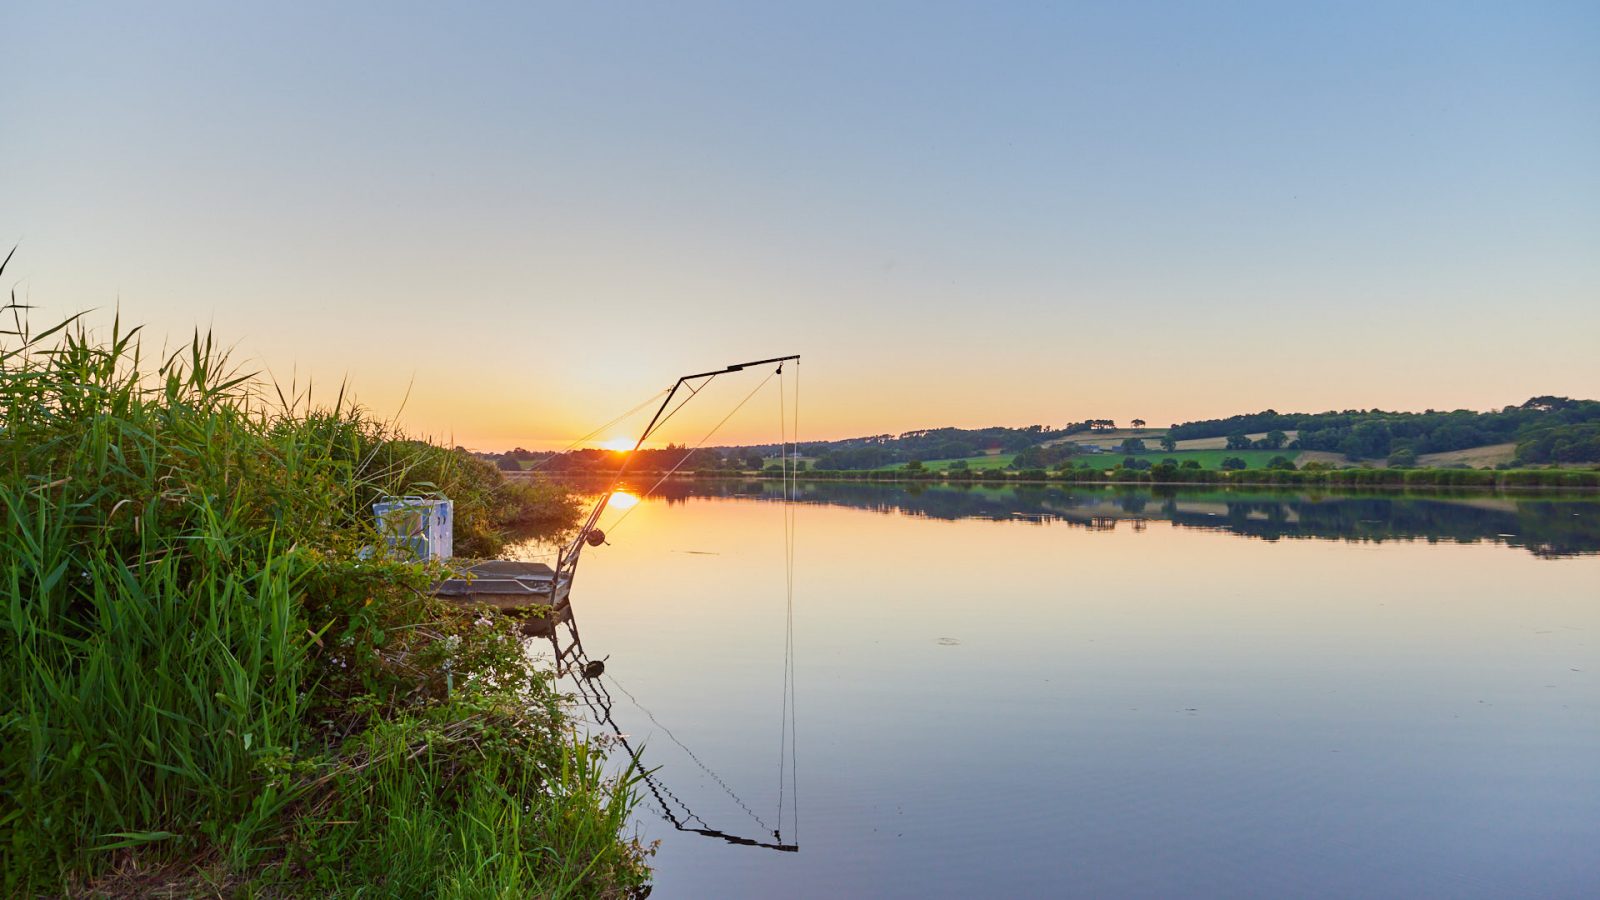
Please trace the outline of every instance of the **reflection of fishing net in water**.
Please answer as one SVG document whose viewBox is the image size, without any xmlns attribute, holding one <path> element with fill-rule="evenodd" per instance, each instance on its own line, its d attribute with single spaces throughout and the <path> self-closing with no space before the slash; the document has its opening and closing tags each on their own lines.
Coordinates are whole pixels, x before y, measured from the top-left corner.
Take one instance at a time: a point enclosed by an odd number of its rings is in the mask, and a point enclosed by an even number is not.
<svg viewBox="0 0 1600 900">
<path fill-rule="evenodd" d="M 680 740 L 611 675 L 604 674 L 604 661 L 589 659 L 582 645 L 575 622 L 569 616 L 566 622 L 570 636 L 569 644 L 563 649 L 558 633 L 550 636 L 556 652 L 557 672 L 569 675 L 593 725 L 608 729 L 637 766 L 642 780 L 654 801 L 655 810 L 677 830 L 721 839 L 730 843 L 794 852 L 798 851 L 798 843 L 785 843 L 780 828 L 772 827 L 735 793 L 731 787 Z M 757 840 L 712 827 L 662 781 L 654 771 L 645 766 L 640 754 L 613 715 L 614 699 L 605 682 L 611 684 L 642 712 L 760 828 L 762 834 L 771 834 L 772 841 Z M 780 800 L 779 817 L 783 814 Z"/>
<path fill-rule="evenodd" d="M 709 439 L 775 377 L 778 381 L 781 471 L 783 487 L 786 625 L 782 701 L 776 827 L 770 826 L 716 774 L 613 677 L 610 681 L 648 717 L 772 840 L 756 840 L 711 827 L 648 769 L 613 716 L 613 697 L 605 685 L 604 660 L 590 660 L 584 651 L 570 606 L 550 631 L 557 672 L 572 674 L 578 695 L 596 724 L 610 729 L 615 739 L 628 753 L 663 817 L 677 830 L 715 837 L 732 843 L 794 852 L 798 850 L 797 785 L 795 771 L 795 739 L 793 603 L 795 511 L 799 465 L 798 424 L 798 373 L 794 382 L 793 408 L 789 407 L 783 379 L 783 363 L 798 359 L 797 355 L 731 366 L 723 370 L 681 377 L 670 390 L 635 445 L 635 451 L 716 377 L 775 362 L 779 365 L 648 489 L 637 495 L 640 500 L 654 493 L 698 452 Z M 600 518 L 633 457 L 629 454 L 571 542 L 558 554 L 553 584 L 571 587 L 583 548 L 602 546 L 607 540 L 598 527 Z M 612 535 L 638 506 L 637 502 L 608 527 Z M 783 840 L 786 799 L 789 805 L 790 843 Z M 681 388 L 690 393 L 674 408 L 671 403 Z M 569 642 L 562 647 L 560 626 L 564 622 L 568 628 Z"/>
</svg>

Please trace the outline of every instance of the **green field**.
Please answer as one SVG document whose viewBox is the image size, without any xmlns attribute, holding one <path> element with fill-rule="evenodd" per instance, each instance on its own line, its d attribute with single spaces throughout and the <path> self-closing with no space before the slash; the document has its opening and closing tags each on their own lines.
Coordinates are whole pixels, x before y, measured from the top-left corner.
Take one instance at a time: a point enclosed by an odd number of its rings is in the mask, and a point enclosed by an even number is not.
<svg viewBox="0 0 1600 900">
<path fill-rule="evenodd" d="M 925 469 L 935 471 L 942 471 L 959 461 L 965 461 L 969 468 L 975 470 L 1001 468 L 1008 466 L 1015 457 L 1015 454 L 998 454 L 969 457 L 959 460 L 954 459 L 925 461 L 923 465 Z M 877 471 L 891 470 L 904 468 L 905 463 L 897 463 L 880 467 Z"/>
<path fill-rule="evenodd" d="M 1222 460 L 1231 457 L 1237 457 L 1245 461 L 1248 469 L 1263 469 L 1274 457 L 1283 456 L 1293 460 L 1298 456 L 1298 451 L 1288 450 L 1195 450 L 1166 452 L 1158 449 L 1154 452 L 1143 454 L 1139 457 L 1148 460 L 1154 465 L 1166 459 L 1175 459 L 1181 464 L 1187 460 L 1195 460 L 1204 469 L 1220 469 Z M 1074 464 L 1081 466 L 1083 461 L 1088 460 L 1092 465 L 1113 468 L 1125 458 L 1125 454 L 1109 452 L 1096 455 L 1082 455 L 1073 458 Z"/>
<path fill-rule="evenodd" d="M 1181 464 L 1187 460 L 1195 460 L 1204 469 L 1220 469 L 1222 460 L 1232 456 L 1245 460 L 1248 469 L 1263 469 L 1274 457 L 1283 456 L 1293 460 L 1299 451 L 1285 450 L 1199 450 L 1166 452 L 1158 450 L 1139 456 L 1155 465 L 1166 459 L 1175 459 Z M 1100 454 L 1083 454 L 1072 458 L 1077 467 L 1090 466 L 1111 469 L 1120 464 L 1127 454 L 1106 451 Z M 1003 468 L 1011 464 L 1016 454 L 999 454 L 970 457 L 963 459 L 971 470 Z M 933 471 L 945 471 L 958 460 L 930 460 L 923 463 L 925 469 Z M 877 472 L 904 469 L 904 462 L 878 467 Z"/>
</svg>

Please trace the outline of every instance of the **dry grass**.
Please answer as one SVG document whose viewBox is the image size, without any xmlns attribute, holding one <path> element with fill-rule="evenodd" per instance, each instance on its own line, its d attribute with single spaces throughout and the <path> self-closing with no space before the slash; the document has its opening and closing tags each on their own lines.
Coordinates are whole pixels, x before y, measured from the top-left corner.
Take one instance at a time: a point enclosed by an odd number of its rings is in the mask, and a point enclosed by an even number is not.
<svg viewBox="0 0 1600 900">
<path fill-rule="evenodd" d="M 1219 437 L 1202 438 L 1177 441 L 1177 450 L 1215 450 L 1226 449 L 1227 439 L 1224 435 Z M 1252 441 L 1259 440 L 1266 437 L 1267 432 L 1259 432 L 1245 435 Z M 1298 430 L 1290 430 L 1283 432 L 1287 435 L 1285 443 L 1295 440 L 1298 435 Z"/>
<path fill-rule="evenodd" d="M 192 900 L 196 898 L 225 898 L 235 896 L 243 886 L 244 880 L 227 868 L 220 859 L 166 861 L 151 863 L 133 851 L 125 851 L 107 872 L 89 884 L 68 890 L 64 896 L 112 900 L 151 898 L 158 900 Z M 272 897 L 281 895 L 261 890 L 258 895 Z"/>
<path fill-rule="evenodd" d="M 1082 432 L 1042 442 L 1042 446 L 1051 446 L 1067 442 L 1106 448 L 1114 448 L 1128 438 L 1140 438 L 1152 444 L 1166 432 L 1166 428 L 1142 428 L 1140 429 L 1118 429 L 1103 431 Z"/>
<path fill-rule="evenodd" d="M 1164 428 L 1142 428 L 1080 433 L 1043 442 L 1044 447 L 1069 442 L 1106 449 L 1115 449 L 1127 438 L 1140 438 L 1154 449 L 1161 437 L 1168 431 Z M 1176 450 L 1226 450 L 1227 437 L 1220 436 L 1177 441 Z M 1246 435 L 1253 441 L 1264 438 L 1268 432 L 1259 432 Z M 1286 443 L 1295 439 L 1299 433 L 1293 429 L 1286 432 Z"/>
<path fill-rule="evenodd" d="M 1296 465 L 1302 468 L 1312 462 L 1322 463 L 1335 468 L 1387 468 L 1387 462 L 1381 459 L 1367 460 L 1358 463 L 1350 460 L 1342 453 L 1331 451 L 1321 451 L 1308 450 L 1299 452 L 1299 456 L 1295 458 Z"/>
<path fill-rule="evenodd" d="M 1511 462 L 1515 455 L 1516 444 L 1508 442 L 1439 453 L 1423 454 L 1418 457 L 1418 465 L 1422 467 L 1441 467 L 1465 464 L 1477 468 L 1492 468 L 1497 465 Z"/>
</svg>

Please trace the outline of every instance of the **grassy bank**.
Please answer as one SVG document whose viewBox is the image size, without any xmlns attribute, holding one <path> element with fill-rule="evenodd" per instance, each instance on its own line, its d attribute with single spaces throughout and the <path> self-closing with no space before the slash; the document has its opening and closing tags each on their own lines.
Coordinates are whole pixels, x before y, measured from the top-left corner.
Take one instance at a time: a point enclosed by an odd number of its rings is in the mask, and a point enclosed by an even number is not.
<svg viewBox="0 0 1600 900">
<path fill-rule="evenodd" d="M 361 558 L 373 539 L 369 504 L 387 494 L 441 492 L 456 501 L 458 553 L 492 555 L 514 523 L 560 528 L 576 513 L 567 490 L 538 481 L 508 483 L 490 466 L 459 452 L 402 438 L 347 404 L 313 410 L 303 398 L 262 393 L 203 338 L 169 358 L 145 359 L 135 330 L 96 339 L 71 323 L 41 334 L 12 333 L 0 353 L 0 817 L 0 891 L 9 896 L 106 893 L 116 895 L 627 896 L 645 883 L 644 852 L 621 833 L 633 800 L 630 781 L 603 778 L 602 750 L 575 735 L 549 674 L 531 669 L 513 632 L 493 617 L 446 605 L 425 593 L 433 574 L 420 564 Z"/>
</svg>

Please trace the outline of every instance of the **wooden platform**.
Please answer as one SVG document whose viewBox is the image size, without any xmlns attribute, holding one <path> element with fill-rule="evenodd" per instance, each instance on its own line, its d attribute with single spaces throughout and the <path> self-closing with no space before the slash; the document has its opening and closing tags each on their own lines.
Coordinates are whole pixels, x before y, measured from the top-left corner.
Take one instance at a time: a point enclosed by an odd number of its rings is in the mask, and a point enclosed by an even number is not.
<svg viewBox="0 0 1600 900">
<path fill-rule="evenodd" d="M 570 617 L 569 586 L 565 578 L 557 585 L 554 569 L 545 564 L 498 560 L 490 560 L 467 565 L 454 577 L 447 579 L 434 586 L 434 596 L 467 605 L 484 604 L 523 619 L 521 631 L 529 636 L 546 636 L 552 633 L 556 624 Z"/>
</svg>

